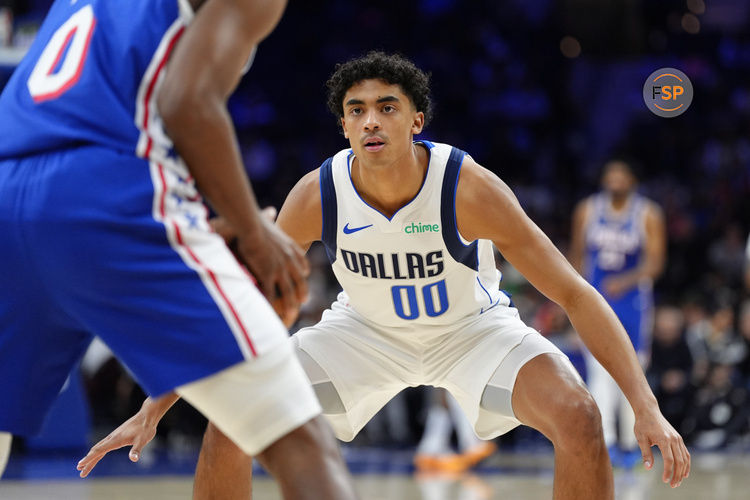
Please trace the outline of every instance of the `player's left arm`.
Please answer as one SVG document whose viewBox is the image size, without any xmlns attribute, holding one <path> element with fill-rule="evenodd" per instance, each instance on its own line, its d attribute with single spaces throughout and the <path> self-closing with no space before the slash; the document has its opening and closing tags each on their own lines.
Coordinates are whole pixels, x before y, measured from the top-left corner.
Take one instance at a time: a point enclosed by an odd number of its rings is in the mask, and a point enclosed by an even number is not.
<svg viewBox="0 0 750 500">
<path fill-rule="evenodd" d="M 466 240 L 491 239 L 505 258 L 541 292 L 564 308 L 572 323 L 589 349 L 615 379 L 633 407 L 636 417 L 636 434 L 648 468 L 653 464 L 650 446 L 658 445 L 665 459 L 664 481 L 676 486 L 689 472 L 690 457 L 681 437 L 660 413 L 657 402 L 648 385 L 629 338 L 615 314 L 600 294 L 580 276 L 544 233 L 526 214 L 508 186 L 496 176 L 467 157 L 460 172 L 456 203 L 456 215 L 459 232 Z"/>
<path fill-rule="evenodd" d="M 640 264 L 635 269 L 612 276 L 604 282 L 604 286 L 610 296 L 617 297 L 639 285 L 644 280 L 654 280 L 660 276 L 664 269 L 666 260 L 666 247 L 667 243 L 666 226 L 662 209 L 655 203 L 648 200 L 644 216 L 644 247 Z"/>
</svg>

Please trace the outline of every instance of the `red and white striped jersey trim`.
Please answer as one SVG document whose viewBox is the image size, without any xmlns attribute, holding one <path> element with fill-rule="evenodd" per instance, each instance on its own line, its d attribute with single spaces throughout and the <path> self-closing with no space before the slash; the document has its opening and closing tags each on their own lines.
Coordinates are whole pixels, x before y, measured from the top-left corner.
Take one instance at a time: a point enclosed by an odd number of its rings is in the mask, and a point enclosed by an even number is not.
<svg viewBox="0 0 750 500">
<path fill-rule="evenodd" d="M 248 321 L 256 305 L 264 302 L 250 278 L 246 276 L 241 267 L 219 236 L 208 229 L 207 210 L 201 202 L 185 200 L 175 203 L 167 197 L 174 194 L 181 198 L 179 191 L 182 186 L 177 172 L 161 163 L 150 162 L 150 170 L 154 188 L 153 215 L 154 219 L 164 224 L 170 245 L 180 256 L 187 266 L 196 272 L 224 317 L 245 357 L 250 358 L 259 355 L 255 340 L 251 337 Z M 257 301 L 248 305 L 249 293 L 257 294 Z M 196 227 L 188 227 L 188 217 L 196 222 Z M 269 307 L 266 303 L 261 307 Z"/>
<path fill-rule="evenodd" d="M 141 131 L 136 148 L 137 156 L 148 159 L 163 161 L 172 145 L 171 139 L 167 136 L 157 109 L 156 100 L 159 88 L 164 79 L 164 69 L 174 48 L 185 30 L 186 22 L 179 17 L 167 30 L 145 72 L 137 93 L 135 120 L 136 127 Z"/>
</svg>

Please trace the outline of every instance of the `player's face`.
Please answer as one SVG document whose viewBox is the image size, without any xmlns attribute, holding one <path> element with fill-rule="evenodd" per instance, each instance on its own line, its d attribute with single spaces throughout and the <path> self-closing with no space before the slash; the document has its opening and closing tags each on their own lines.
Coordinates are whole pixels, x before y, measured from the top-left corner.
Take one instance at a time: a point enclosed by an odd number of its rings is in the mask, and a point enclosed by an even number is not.
<svg viewBox="0 0 750 500">
<path fill-rule="evenodd" d="M 356 83 L 346 93 L 343 100 L 343 110 L 342 127 L 356 156 L 362 161 L 377 162 L 392 162 L 411 150 L 413 135 L 420 133 L 424 122 L 423 112 L 417 112 L 411 100 L 406 96 L 398 85 L 389 84 L 381 80 L 370 79 Z"/>
<path fill-rule="evenodd" d="M 619 163 L 608 165 L 602 180 L 602 184 L 605 190 L 615 197 L 624 197 L 628 195 L 635 186 L 635 179 L 626 166 Z"/>
</svg>

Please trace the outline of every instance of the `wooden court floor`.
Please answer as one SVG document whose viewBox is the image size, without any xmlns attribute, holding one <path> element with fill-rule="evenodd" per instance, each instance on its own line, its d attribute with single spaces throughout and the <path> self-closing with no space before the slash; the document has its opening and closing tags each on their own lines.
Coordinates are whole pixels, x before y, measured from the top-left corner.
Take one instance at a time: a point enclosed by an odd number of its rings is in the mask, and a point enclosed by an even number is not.
<svg viewBox="0 0 750 500">
<path fill-rule="evenodd" d="M 404 473 L 368 474 L 355 474 L 355 482 L 363 500 L 534 500 L 551 498 L 552 473 L 550 456 L 493 456 L 493 468 L 483 469 L 476 473 L 453 476 L 427 476 Z M 630 472 L 618 470 L 615 474 L 617 498 L 624 500 L 660 500 L 664 499 L 697 500 L 746 500 L 750 498 L 750 456 L 707 454 L 694 456 L 692 473 L 680 488 L 673 490 L 660 482 L 658 473 L 641 469 Z M 0 480 L 0 498 L 18 500 L 76 499 L 95 500 L 118 500 L 122 499 L 155 500 L 185 499 L 191 496 L 191 478 L 184 476 L 149 476 L 145 477 L 122 477 L 80 480 L 76 479 L 56 480 Z M 266 477 L 256 477 L 253 496 L 257 500 L 272 500 L 281 498 L 272 480 Z"/>
</svg>

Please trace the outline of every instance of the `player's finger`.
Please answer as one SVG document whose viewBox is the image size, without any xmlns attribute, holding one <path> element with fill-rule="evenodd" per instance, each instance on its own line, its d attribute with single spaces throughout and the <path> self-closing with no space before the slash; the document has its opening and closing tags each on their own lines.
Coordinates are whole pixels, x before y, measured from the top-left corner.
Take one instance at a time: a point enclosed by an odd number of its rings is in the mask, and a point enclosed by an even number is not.
<svg viewBox="0 0 750 500">
<path fill-rule="evenodd" d="M 689 451 L 685 445 L 681 437 L 681 445 L 685 452 L 687 456 L 687 467 L 685 473 L 685 478 L 689 477 L 690 472 L 691 468 L 691 456 Z"/>
<path fill-rule="evenodd" d="M 209 220 L 209 223 L 214 232 L 218 234 L 224 239 L 227 244 L 231 242 L 236 237 L 236 233 L 233 227 L 229 224 L 227 220 L 219 216 Z"/>
<path fill-rule="evenodd" d="M 91 450 L 88 455 L 81 460 L 77 465 L 77 468 L 80 472 L 80 477 L 83 478 L 87 477 L 90 472 L 97 464 L 106 454 L 106 452 L 96 453 L 91 453 Z"/>
<path fill-rule="evenodd" d="M 681 457 L 681 467 L 677 479 L 678 483 L 677 486 L 689 475 L 690 465 L 690 455 L 681 437 L 677 437 L 676 440 L 675 448 L 679 453 Z"/>
<path fill-rule="evenodd" d="M 675 465 L 674 474 L 671 484 L 672 488 L 677 488 L 680 484 L 685 476 L 685 470 L 687 467 L 687 459 L 678 439 L 676 437 L 672 448 L 675 459 Z"/>
<path fill-rule="evenodd" d="M 642 454 L 642 459 L 645 467 L 649 471 L 652 467 L 654 462 L 652 449 L 650 443 L 645 440 L 638 440 L 638 444 Z"/>
<path fill-rule="evenodd" d="M 92 461 L 98 462 L 101 458 L 109 452 L 120 448 L 128 444 L 125 440 L 112 438 L 113 436 L 109 435 L 94 445 L 89 451 L 86 456 L 79 461 L 78 466 L 85 466 Z"/>
<path fill-rule="evenodd" d="M 662 440 L 662 444 L 658 445 L 661 452 L 664 463 L 664 467 L 662 479 L 663 483 L 670 483 L 673 476 L 674 470 L 674 458 L 672 450 L 667 441 L 666 445 Z"/>
<path fill-rule="evenodd" d="M 298 304 L 303 303 L 307 298 L 308 291 L 307 278 L 309 274 L 309 266 L 307 260 L 303 255 L 295 254 L 293 257 L 293 261 L 288 267 L 294 290 L 296 294 L 296 300 Z"/>
<path fill-rule="evenodd" d="M 262 216 L 266 218 L 269 222 L 275 222 L 277 216 L 277 212 L 276 208 L 272 206 L 269 206 L 262 209 Z"/>
<path fill-rule="evenodd" d="M 278 289 L 283 307 L 285 311 L 295 311 L 298 307 L 298 301 L 297 301 L 293 283 L 291 277 L 288 272 L 283 272 L 279 279 L 277 281 Z"/>
</svg>

